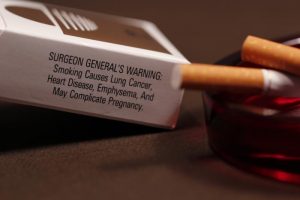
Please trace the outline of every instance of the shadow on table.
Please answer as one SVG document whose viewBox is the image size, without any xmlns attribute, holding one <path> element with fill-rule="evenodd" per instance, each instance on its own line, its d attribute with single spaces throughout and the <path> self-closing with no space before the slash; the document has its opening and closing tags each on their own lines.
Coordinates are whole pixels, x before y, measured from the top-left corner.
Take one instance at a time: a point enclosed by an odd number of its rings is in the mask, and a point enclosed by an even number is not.
<svg viewBox="0 0 300 200">
<path fill-rule="evenodd" d="M 152 133 L 156 133 L 160 131 L 159 129 L 110 120 L 102 119 L 63 112 L 14 104 L 0 103 L 0 121 L 1 125 L 0 146 L 0 151 L 16 150 L 26 148 L 32 148 L 40 146 L 51 145 L 65 143 L 70 143 L 80 141 L 126 136 L 139 134 Z"/>
<path fill-rule="evenodd" d="M 0 124 L 1 128 L 0 141 L 0 151 L 4 151 L 38 147 L 42 146 L 69 143 L 90 140 L 94 140 L 108 138 L 114 138 L 137 135 L 161 133 L 166 131 L 162 129 L 155 128 L 139 125 L 97 118 L 52 110 L 14 104 L 4 103 L 0 102 Z M 181 111 L 181 119 L 178 126 L 181 129 L 188 128 L 194 126 L 204 119 L 198 116 L 201 111 L 201 95 L 197 92 L 187 92 L 184 97 L 183 104 Z"/>
</svg>

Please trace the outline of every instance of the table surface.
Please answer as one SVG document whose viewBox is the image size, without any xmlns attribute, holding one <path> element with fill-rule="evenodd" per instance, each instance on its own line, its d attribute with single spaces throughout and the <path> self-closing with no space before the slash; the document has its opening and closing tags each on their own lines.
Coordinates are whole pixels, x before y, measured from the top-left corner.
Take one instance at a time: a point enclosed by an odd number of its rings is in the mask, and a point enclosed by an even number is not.
<svg viewBox="0 0 300 200">
<path fill-rule="evenodd" d="M 178 127 L 175 131 L 168 131 L 67 113 L 4 103 L 0 104 L 1 121 L 0 150 L 0 199 L 143 199 L 240 199 L 244 200 L 261 199 L 298 199 L 300 195 L 299 186 L 280 183 L 240 171 L 217 158 L 209 149 L 201 112 L 201 96 L 199 92 L 188 91 L 185 95 Z M 123 1 L 111 0 L 96 1 L 88 0 L 83 1 L 75 0 L 44 0 L 52 3 L 124 16 L 145 19 L 155 22 L 167 36 L 190 61 L 212 63 L 239 49 L 244 38 L 249 34 L 270 38 L 276 38 L 300 33 L 299 22 L 300 1 L 268 1 L 256 0 L 248 1 L 230 0 L 226 1 L 208 0 L 164 1 L 154 0 L 150 1 L 132 0 Z"/>
</svg>

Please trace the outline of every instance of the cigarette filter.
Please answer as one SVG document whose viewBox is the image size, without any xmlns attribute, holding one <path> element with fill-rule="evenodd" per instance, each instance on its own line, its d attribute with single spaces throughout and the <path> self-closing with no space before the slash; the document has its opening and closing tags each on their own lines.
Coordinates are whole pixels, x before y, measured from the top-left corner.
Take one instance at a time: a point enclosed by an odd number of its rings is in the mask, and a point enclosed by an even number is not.
<svg viewBox="0 0 300 200">
<path fill-rule="evenodd" d="M 275 69 L 291 73 L 296 75 L 300 75 L 300 50 L 294 47 L 289 46 L 252 36 L 248 36 L 244 42 L 242 49 L 242 54 L 241 56 L 243 61 L 245 61 L 257 64 L 263 66 L 267 68 Z"/>
<path fill-rule="evenodd" d="M 3 100 L 87 115 L 165 128 L 174 128 L 177 120 L 183 92 L 172 89 L 170 82 L 172 69 L 178 64 L 189 63 L 151 22 L 90 12 L 53 5 L 27 1 L 1 0 L 0 5 L 0 97 Z"/>
<path fill-rule="evenodd" d="M 273 96 L 298 97 L 300 96 L 300 78 L 274 70 L 253 68 L 234 67 L 203 64 L 194 64 L 190 65 L 180 65 L 175 68 L 173 73 L 172 84 L 174 88 L 186 88 L 197 89 L 216 92 L 225 92 L 250 94 L 259 94 Z"/>
</svg>

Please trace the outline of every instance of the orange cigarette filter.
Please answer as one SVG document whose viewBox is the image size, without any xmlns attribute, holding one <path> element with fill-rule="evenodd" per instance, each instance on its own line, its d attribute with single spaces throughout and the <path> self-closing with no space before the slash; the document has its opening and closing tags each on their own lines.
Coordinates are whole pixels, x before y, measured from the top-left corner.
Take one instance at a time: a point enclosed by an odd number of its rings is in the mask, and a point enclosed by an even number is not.
<svg viewBox="0 0 300 200">
<path fill-rule="evenodd" d="M 264 78 L 263 73 L 261 69 L 250 68 L 236 67 L 220 66 L 205 64 L 188 64 L 179 66 L 177 71 L 175 71 L 173 78 L 173 86 L 177 88 L 183 88 L 198 89 L 210 91 L 229 91 L 229 92 L 253 94 L 262 93 L 264 90 Z"/>
<path fill-rule="evenodd" d="M 244 42 L 241 55 L 243 61 L 254 63 L 268 68 L 280 70 L 288 72 L 300 76 L 300 50 L 296 48 L 285 45 L 267 40 L 252 36 L 248 36 Z"/>
</svg>

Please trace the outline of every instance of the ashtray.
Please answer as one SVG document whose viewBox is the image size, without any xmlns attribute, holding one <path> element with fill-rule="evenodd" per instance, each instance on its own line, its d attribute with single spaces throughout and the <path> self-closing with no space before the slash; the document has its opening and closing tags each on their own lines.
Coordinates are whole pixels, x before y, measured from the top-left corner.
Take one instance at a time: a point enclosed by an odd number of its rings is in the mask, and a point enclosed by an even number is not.
<svg viewBox="0 0 300 200">
<path fill-rule="evenodd" d="M 292 183 L 300 184 L 300 93 L 298 98 L 275 97 L 259 95 L 252 96 L 223 93 L 204 93 L 209 141 L 210 145 L 214 152 L 226 161 L 244 170 L 280 181 Z M 240 51 L 221 60 L 216 64 L 237 66 L 248 65 L 248 63 L 242 63 L 240 59 Z M 300 38 L 292 38 L 283 43 L 296 47 L 300 47 Z"/>
</svg>

